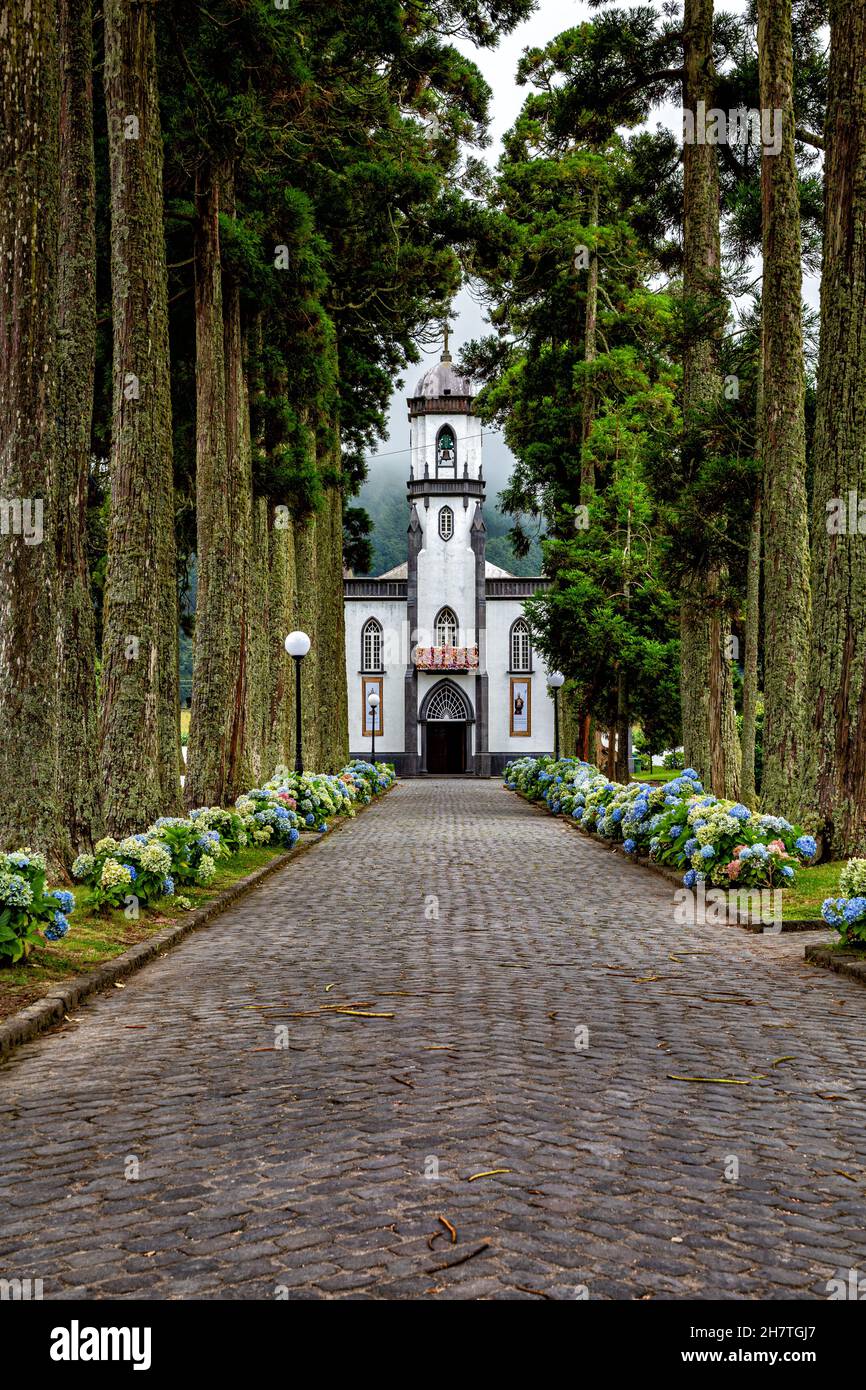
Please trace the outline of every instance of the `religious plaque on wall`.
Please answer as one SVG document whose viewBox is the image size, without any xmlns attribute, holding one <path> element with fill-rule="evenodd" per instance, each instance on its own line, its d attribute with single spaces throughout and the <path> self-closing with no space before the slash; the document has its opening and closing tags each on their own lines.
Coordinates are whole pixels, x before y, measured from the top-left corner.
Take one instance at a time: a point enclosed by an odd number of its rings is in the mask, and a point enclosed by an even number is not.
<svg viewBox="0 0 866 1390">
<path fill-rule="evenodd" d="M 529 679 L 511 677 L 510 682 L 510 730 L 511 736 L 531 736 L 531 684 Z"/>
</svg>

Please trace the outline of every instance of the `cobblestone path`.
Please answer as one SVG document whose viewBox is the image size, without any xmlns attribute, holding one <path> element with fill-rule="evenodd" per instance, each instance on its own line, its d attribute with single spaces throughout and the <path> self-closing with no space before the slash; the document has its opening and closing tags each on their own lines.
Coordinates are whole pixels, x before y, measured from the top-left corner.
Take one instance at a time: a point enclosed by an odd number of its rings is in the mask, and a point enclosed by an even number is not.
<svg viewBox="0 0 866 1390">
<path fill-rule="evenodd" d="M 0 1069 L 0 1276 L 43 1278 L 45 1297 L 583 1297 L 825 1298 L 827 1280 L 866 1263 L 866 994 L 859 985 L 802 963 L 804 936 L 754 937 L 734 927 L 675 927 L 671 887 L 489 782 L 443 780 L 408 782 L 129 982 L 81 1008 L 71 1026 L 22 1047 Z M 744 1079 L 748 1086 L 676 1081 L 670 1075 Z M 319 1009 L 340 1002 L 357 1005 L 356 1015 Z M 453 1246 L 439 1215 L 458 1232 Z"/>
</svg>

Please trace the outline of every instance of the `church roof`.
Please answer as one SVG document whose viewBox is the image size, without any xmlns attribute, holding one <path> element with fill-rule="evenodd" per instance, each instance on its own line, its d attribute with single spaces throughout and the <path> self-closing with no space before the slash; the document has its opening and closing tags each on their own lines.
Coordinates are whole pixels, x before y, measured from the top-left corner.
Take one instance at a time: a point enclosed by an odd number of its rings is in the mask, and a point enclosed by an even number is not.
<svg viewBox="0 0 866 1390">
<path fill-rule="evenodd" d="M 414 393 L 414 398 L 438 398 L 450 395 L 464 397 L 472 394 L 471 378 L 459 375 L 454 368 L 450 353 L 444 352 L 440 361 L 427 369 L 419 380 Z"/>
<path fill-rule="evenodd" d="M 406 579 L 408 575 L 408 564 L 405 562 L 376 577 L 380 579 Z M 485 562 L 485 578 L 513 578 L 510 572 L 489 562 Z"/>
</svg>

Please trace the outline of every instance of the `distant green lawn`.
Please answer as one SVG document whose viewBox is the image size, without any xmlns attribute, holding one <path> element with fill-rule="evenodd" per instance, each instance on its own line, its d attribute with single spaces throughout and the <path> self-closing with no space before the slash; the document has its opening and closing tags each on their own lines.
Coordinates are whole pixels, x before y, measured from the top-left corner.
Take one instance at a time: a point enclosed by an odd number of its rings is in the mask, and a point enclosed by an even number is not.
<svg viewBox="0 0 866 1390">
<path fill-rule="evenodd" d="M 829 897 L 839 896 L 838 879 L 846 860 L 822 863 L 814 867 L 798 870 L 795 885 L 784 892 L 783 918 L 821 918 L 821 907 L 824 900 Z"/>
</svg>

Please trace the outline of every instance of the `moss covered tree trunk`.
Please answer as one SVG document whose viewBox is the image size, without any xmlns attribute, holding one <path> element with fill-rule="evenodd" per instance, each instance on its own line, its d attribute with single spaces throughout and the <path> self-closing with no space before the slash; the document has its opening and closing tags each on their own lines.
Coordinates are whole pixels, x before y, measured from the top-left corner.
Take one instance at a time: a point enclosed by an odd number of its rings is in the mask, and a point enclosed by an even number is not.
<svg viewBox="0 0 866 1390">
<path fill-rule="evenodd" d="M 765 151 L 762 159 L 763 263 L 762 323 L 763 373 L 761 442 L 763 471 L 764 577 L 764 707 L 762 801 L 774 813 L 796 818 L 802 811 L 801 776 L 811 735 L 808 712 L 808 660 L 811 622 L 810 563 L 806 480 L 805 393 L 801 312 L 802 277 L 799 196 L 794 148 L 793 73 L 791 0 L 758 0 L 761 109 L 782 114 L 782 152 Z"/>
<path fill-rule="evenodd" d="M 741 743 L 741 758 L 742 766 L 740 796 L 742 802 L 753 809 L 757 804 L 755 755 L 756 751 L 756 723 L 758 688 L 758 648 L 760 632 L 760 591 L 761 569 L 762 503 L 760 491 L 756 497 L 750 532 L 747 568 Z"/>
<path fill-rule="evenodd" d="M 246 348 L 239 285 L 232 277 L 223 275 L 226 446 L 228 479 L 229 538 L 231 546 L 230 597 L 232 613 L 229 619 L 234 631 L 231 644 L 233 693 L 231 703 L 225 795 L 227 801 L 234 801 L 240 792 L 249 788 L 253 781 L 246 727 L 252 618 L 251 609 L 252 549 L 252 459 L 248 386 L 245 365 Z M 224 205 L 226 213 L 234 217 L 235 207 L 233 178 L 226 178 Z"/>
<path fill-rule="evenodd" d="M 58 683 L 59 711 L 58 804 L 75 853 L 88 849 L 101 832 L 101 780 L 99 775 L 95 629 L 86 551 L 86 519 L 96 347 L 96 296 L 95 185 L 92 88 L 92 0 L 60 0 L 61 81 L 58 294 L 58 441 L 56 474 L 55 541 L 58 582 Z"/>
<path fill-rule="evenodd" d="M 12 0 L 4 8 L 0 34 L 0 282 L 0 653 L 0 846 L 7 849 L 30 846 L 45 853 L 53 871 L 60 870 L 69 847 L 57 805 L 58 715 L 55 564 L 54 550 L 56 519 L 51 514 L 56 453 L 57 373 L 55 338 L 57 319 L 57 247 L 59 187 L 59 64 L 55 0 Z"/>
<path fill-rule="evenodd" d="M 683 269 L 686 327 L 683 355 L 684 467 L 688 476 L 697 468 L 706 446 L 707 420 L 721 396 L 718 342 L 724 316 L 720 266 L 719 181 L 715 146 L 706 142 L 698 106 L 703 101 L 705 113 L 714 107 L 716 82 L 712 57 L 713 0 L 685 0 L 683 108 L 693 114 L 695 139 L 684 144 L 683 165 L 684 192 Z M 681 692 L 683 735 L 686 762 L 695 767 L 718 795 L 736 796 L 739 788 L 739 746 L 736 734 L 732 680 L 727 650 L 729 619 L 725 594 L 725 573 L 717 566 L 691 574 L 680 594 Z"/>
<path fill-rule="evenodd" d="M 319 563 L 321 543 L 318 533 L 320 524 L 319 513 L 313 513 L 295 524 L 296 596 L 295 601 L 295 628 L 305 631 L 310 638 L 311 648 L 301 664 L 302 720 L 302 747 L 305 770 L 321 771 L 322 745 L 322 714 L 320 706 L 320 666 L 319 621 L 320 605 L 319 582 Z"/>
<path fill-rule="evenodd" d="M 281 763 L 294 768 L 295 693 L 293 664 L 284 647 L 285 636 L 294 628 L 295 579 L 294 524 L 284 511 L 273 514 L 268 536 L 269 641 L 267 655 L 267 739 L 269 772 Z"/>
<path fill-rule="evenodd" d="M 219 182 L 215 171 L 202 170 L 197 178 L 195 212 L 196 432 L 196 543 L 198 570 L 192 699 L 185 798 L 187 806 L 224 804 L 228 787 L 229 749 L 236 686 L 233 656 L 238 644 L 237 618 L 234 602 L 235 577 L 230 518 L 231 481 L 226 440 L 226 382 L 219 228 Z"/>
<path fill-rule="evenodd" d="M 813 518 L 813 574 L 814 632 L 810 657 L 814 758 L 808 783 L 835 857 L 866 853 L 866 539 L 848 517 L 849 492 L 861 503 L 866 493 L 866 0 L 831 0 L 831 49 L 826 126 L 824 258 L 821 291 L 821 341 L 814 451 Z M 840 527 L 832 518 L 838 517 L 837 498 L 845 509 Z"/>
<path fill-rule="evenodd" d="M 250 638 L 248 646 L 248 672 L 246 696 L 246 734 L 247 756 L 254 784 L 258 785 L 269 777 L 273 770 L 270 764 L 270 704 L 272 631 L 271 624 L 268 504 L 264 497 L 258 495 L 252 502 L 252 543 L 250 567 Z"/>
<path fill-rule="evenodd" d="M 180 774 L 177 601 L 166 264 L 163 234 L 162 152 L 156 70 L 154 5 L 106 0 L 104 78 L 110 157 L 112 310 L 114 341 L 111 476 L 100 723 L 105 822 L 111 834 L 139 831 L 158 815 L 179 811 Z"/>
<path fill-rule="evenodd" d="M 319 747 L 322 771 L 337 772 L 348 760 L 348 704 L 346 674 L 343 578 L 343 503 L 341 481 L 339 429 L 330 421 L 321 434 L 321 467 L 324 478 L 324 501 L 316 524 L 317 569 L 319 580 L 317 629 L 319 649 L 318 675 L 319 683 L 320 740 Z"/>
</svg>

